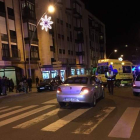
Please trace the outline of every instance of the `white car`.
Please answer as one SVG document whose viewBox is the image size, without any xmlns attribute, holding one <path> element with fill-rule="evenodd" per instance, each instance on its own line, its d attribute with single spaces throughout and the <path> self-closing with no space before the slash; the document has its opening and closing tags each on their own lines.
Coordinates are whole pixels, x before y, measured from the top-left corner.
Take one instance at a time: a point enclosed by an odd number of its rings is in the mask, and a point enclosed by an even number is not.
<svg viewBox="0 0 140 140">
<path fill-rule="evenodd" d="M 133 92 L 134 96 L 138 96 L 140 92 L 140 75 L 137 75 L 137 76 L 133 84 Z"/>
<path fill-rule="evenodd" d="M 102 84 L 99 79 L 94 76 L 80 75 L 82 76 L 74 76 L 68 77 L 64 83 L 65 84 L 60 85 L 57 90 L 57 101 L 59 102 L 60 106 L 61 107 L 65 106 L 65 104 L 70 102 L 81 103 L 89 103 L 91 107 L 96 105 L 96 100 L 101 97 L 102 98 L 104 98 L 104 88 Z"/>
</svg>

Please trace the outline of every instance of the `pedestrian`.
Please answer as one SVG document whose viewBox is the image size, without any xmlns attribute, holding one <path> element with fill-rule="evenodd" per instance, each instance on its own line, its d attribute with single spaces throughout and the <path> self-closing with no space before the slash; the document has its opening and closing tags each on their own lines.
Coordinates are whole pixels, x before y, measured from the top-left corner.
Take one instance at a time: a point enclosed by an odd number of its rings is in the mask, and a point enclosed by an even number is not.
<svg viewBox="0 0 140 140">
<path fill-rule="evenodd" d="M 6 92 L 6 88 L 7 84 L 6 81 L 7 81 L 5 76 L 3 76 L 2 83 L 2 95 L 7 95 Z"/>
<path fill-rule="evenodd" d="M 107 78 L 107 81 L 109 93 L 113 95 L 114 82 L 115 78 L 116 75 L 114 73 L 109 66 L 108 70 L 109 71 L 105 73 L 105 77 Z"/>
<path fill-rule="evenodd" d="M 0 76 L 0 96 L 2 93 L 2 78 Z"/>
<path fill-rule="evenodd" d="M 27 80 L 24 80 L 23 83 L 24 92 L 27 93 L 28 93 L 28 85 Z"/>
<path fill-rule="evenodd" d="M 9 92 L 13 92 L 14 87 L 14 83 L 12 79 L 10 79 L 10 80 L 9 84 L 10 82 L 9 87 Z"/>
<path fill-rule="evenodd" d="M 30 76 L 27 80 L 28 85 L 29 89 L 29 92 L 32 91 L 32 80 Z"/>
<path fill-rule="evenodd" d="M 39 84 L 39 79 L 37 75 L 36 80 L 36 88 Z"/>
</svg>

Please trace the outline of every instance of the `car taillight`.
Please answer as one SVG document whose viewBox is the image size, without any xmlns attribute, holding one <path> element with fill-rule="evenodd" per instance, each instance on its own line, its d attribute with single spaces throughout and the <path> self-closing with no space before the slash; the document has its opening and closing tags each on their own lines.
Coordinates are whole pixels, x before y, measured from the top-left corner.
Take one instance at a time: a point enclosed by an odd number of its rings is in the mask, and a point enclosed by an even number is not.
<svg viewBox="0 0 140 140">
<path fill-rule="evenodd" d="M 89 89 L 87 87 L 83 87 L 80 94 L 83 95 L 88 94 L 89 93 Z"/>
<path fill-rule="evenodd" d="M 59 86 L 57 89 L 57 93 L 63 92 L 62 91 L 60 87 Z"/>
</svg>

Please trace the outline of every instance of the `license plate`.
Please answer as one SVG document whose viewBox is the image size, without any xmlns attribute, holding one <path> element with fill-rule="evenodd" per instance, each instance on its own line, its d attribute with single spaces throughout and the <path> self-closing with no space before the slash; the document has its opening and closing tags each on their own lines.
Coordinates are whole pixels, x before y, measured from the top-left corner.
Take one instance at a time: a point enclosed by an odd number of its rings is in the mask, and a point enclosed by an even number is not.
<svg viewBox="0 0 140 140">
<path fill-rule="evenodd" d="M 43 87 L 39 88 L 42 89 L 46 89 Z"/>
<path fill-rule="evenodd" d="M 67 98 L 64 100 L 69 101 L 77 101 L 77 99 L 75 98 Z"/>
</svg>

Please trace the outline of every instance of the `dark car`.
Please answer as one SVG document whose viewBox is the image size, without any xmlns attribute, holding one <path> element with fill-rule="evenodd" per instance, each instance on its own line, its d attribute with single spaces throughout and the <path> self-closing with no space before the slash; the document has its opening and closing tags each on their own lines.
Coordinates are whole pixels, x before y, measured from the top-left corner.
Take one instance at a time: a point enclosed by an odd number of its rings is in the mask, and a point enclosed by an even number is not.
<svg viewBox="0 0 140 140">
<path fill-rule="evenodd" d="M 59 81 L 55 79 L 45 79 L 47 80 L 43 80 L 39 85 L 37 88 L 37 90 L 38 92 L 50 90 L 51 91 L 56 90 L 58 86 L 63 82 L 61 81 Z"/>
</svg>

